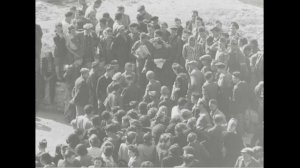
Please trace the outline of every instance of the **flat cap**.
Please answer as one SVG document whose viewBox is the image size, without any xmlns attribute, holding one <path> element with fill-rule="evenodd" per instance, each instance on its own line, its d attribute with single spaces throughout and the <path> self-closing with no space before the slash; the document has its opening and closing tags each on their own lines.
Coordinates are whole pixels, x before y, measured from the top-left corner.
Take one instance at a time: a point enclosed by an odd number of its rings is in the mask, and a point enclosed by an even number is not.
<svg viewBox="0 0 300 168">
<path fill-rule="evenodd" d="M 212 59 L 213 58 L 209 55 L 204 55 L 200 57 L 199 60 L 202 61 L 211 61 Z"/>
<path fill-rule="evenodd" d="M 216 27 L 211 28 L 210 31 L 220 32 L 222 30 L 220 28 L 215 26 Z"/>
<path fill-rule="evenodd" d="M 106 71 L 109 71 L 114 69 L 115 68 L 111 65 L 109 63 L 106 67 Z"/>
<path fill-rule="evenodd" d="M 160 18 L 158 16 L 154 16 L 149 20 L 154 21 L 156 21 Z"/>
<path fill-rule="evenodd" d="M 144 5 L 140 5 L 142 6 L 139 6 L 137 10 L 138 12 L 144 10 L 145 10 L 145 6 Z"/>
<path fill-rule="evenodd" d="M 178 28 L 177 29 L 176 25 L 173 25 L 169 28 L 172 30 L 177 30 Z"/>
<path fill-rule="evenodd" d="M 224 63 L 220 62 L 217 62 L 215 65 L 216 67 L 222 69 L 226 67 Z"/>
<path fill-rule="evenodd" d="M 92 27 L 94 26 L 90 23 L 88 23 L 83 26 L 83 28 L 86 30 L 94 28 Z"/>
<path fill-rule="evenodd" d="M 232 73 L 233 76 L 239 79 L 241 79 L 241 73 L 238 71 L 236 71 Z"/>
<path fill-rule="evenodd" d="M 187 63 L 187 66 L 194 66 L 192 65 L 197 66 L 198 64 L 198 62 L 194 60 L 190 61 Z"/>
<path fill-rule="evenodd" d="M 85 68 L 81 68 L 80 71 L 80 73 L 89 72 L 89 69 Z"/>
<path fill-rule="evenodd" d="M 248 147 L 244 148 L 241 150 L 241 154 L 242 153 L 252 154 L 253 153 L 253 149 Z"/>
<path fill-rule="evenodd" d="M 117 72 L 117 73 L 113 75 L 112 80 L 115 80 L 113 81 L 118 80 L 120 79 L 122 75 L 121 72 Z"/>
</svg>

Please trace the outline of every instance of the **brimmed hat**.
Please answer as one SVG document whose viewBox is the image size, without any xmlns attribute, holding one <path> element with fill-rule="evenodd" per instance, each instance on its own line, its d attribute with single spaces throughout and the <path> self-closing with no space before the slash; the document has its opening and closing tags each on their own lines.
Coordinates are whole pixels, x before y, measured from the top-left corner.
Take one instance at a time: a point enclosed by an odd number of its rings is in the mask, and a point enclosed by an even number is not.
<svg viewBox="0 0 300 168">
<path fill-rule="evenodd" d="M 176 25 L 173 25 L 169 28 L 172 30 L 177 30 L 178 28 L 177 29 Z"/>
<path fill-rule="evenodd" d="M 113 81 L 120 79 L 122 75 L 121 72 L 117 72 L 117 73 L 113 75 L 112 80 L 115 80 Z"/>
<path fill-rule="evenodd" d="M 145 6 L 144 5 L 140 5 L 142 6 L 138 7 L 137 11 L 139 12 L 143 10 L 145 10 Z"/>
<path fill-rule="evenodd" d="M 246 153 L 251 155 L 253 153 L 253 149 L 248 147 L 244 148 L 241 150 L 241 153 Z"/>
<path fill-rule="evenodd" d="M 215 65 L 217 68 L 222 69 L 226 67 L 224 63 L 220 62 L 217 62 Z"/>
<path fill-rule="evenodd" d="M 199 60 L 202 61 L 211 61 L 212 59 L 213 58 L 209 55 L 204 55 L 200 57 Z"/>
<path fill-rule="evenodd" d="M 158 16 L 154 16 L 149 20 L 154 21 L 156 21 L 160 18 Z"/>
<path fill-rule="evenodd" d="M 215 26 L 216 27 L 211 28 L 210 31 L 220 32 L 222 30 L 220 28 Z"/>
</svg>

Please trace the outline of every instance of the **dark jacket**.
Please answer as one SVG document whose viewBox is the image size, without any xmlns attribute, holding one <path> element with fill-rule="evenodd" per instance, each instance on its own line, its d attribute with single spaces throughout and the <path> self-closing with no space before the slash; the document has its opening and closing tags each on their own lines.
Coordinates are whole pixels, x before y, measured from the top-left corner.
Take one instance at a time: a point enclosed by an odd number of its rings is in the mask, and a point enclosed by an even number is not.
<svg viewBox="0 0 300 168">
<path fill-rule="evenodd" d="M 166 157 L 162 159 L 162 165 L 160 166 L 165 167 L 172 167 L 181 165 L 183 163 L 183 159 L 180 157 L 176 157 L 172 155 L 170 155 L 166 156 Z"/>
<path fill-rule="evenodd" d="M 56 74 L 55 71 L 54 59 L 51 55 L 51 57 L 42 57 L 41 72 L 43 76 L 48 78 L 49 77 Z"/>
<path fill-rule="evenodd" d="M 202 88 L 202 92 L 204 99 L 208 102 L 210 101 L 208 100 L 215 99 L 216 99 L 216 101 L 219 93 L 219 89 L 218 85 L 214 82 L 209 83 L 209 82 L 206 81 L 203 85 Z"/>
<path fill-rule="evenodd" d="M 67 54 L 67 52 L 66 41 L 64 37 L 61 38 L 57 33 L 54 38 L 53 38 L 55 46 L 54 51 L 54 57 L 61 58 L 65 58 Z"/>
<path fill-rule="evenodd" d="M 82 42 L 81 46 L 83 54 L 83 64 L 87 63 L 88 62 L 93 62 L 96 56 L 96 48 L 98 45 L 99 40 L 95 32 L 92 32 L 90 36 L 85 35 L 84 32 L 80 32 L 79 34 L 78 32 L 79 39 L 80 37 Z"/>
<path fill-rule="evenodd" d="M 121 36 L 123 35 L 117 34 L 115 39 L 113 40 L 112 47 L 112 53 L 114 57 L 118 60 L 121 70 L 124 68 L 125 63 L 129 61 L 130 55 L 130 48 L 131 44 L 130 43 L 130 39 L 128 35 L 126 35 L 126 40 Z"/>
<path fill-rule="evenodd" d="M 244 113 L 249 106 L 251 101 L 251 92 L 248 83 L 245 82 L 245 81 L 241 81 L 235 85 L 233 89 L 233 95 L 232 99 L 234 110 L 234 114 Z"/>
<path fill-rule="evenodd" d="M 206 146 L 206 148 L 210 154 L 210 158 L 211 162 L 210 161 L 210 166 L 215 166 L 217 167 L 222 166 L 222 158 L 223 140 L 223 127 L 215 125 L 215 126 L 211 128 L 207 131 L 208 135 L 208 140 Z"/>
<path fill-rule="evenodd" d="M 107 92 L 106 90 L 108 85 L 112 82 L 112 78 L 108 77 L 107 79 L 105 75 L 102 75 L 98 80 L 96 87 L 96 94 L 97 100 L 100 100 L 101 102 L 105 102 L 104 101 L 107 96 Z"/>
<path fill-rule="evenodd" d="M 259 167 L 263 167 L 263 165 L 260 165 L 258 161 L 253 158 L 252 158 L 250 163 L 247 167 L 245 164 L 242 156 L 240 156 L 237 160 L 235 165 L 234 168 L 250 167 L 255 167 L 255 168 Z"/>
<path fill-rule="evenodd" d="M 241 135 L 231 132 L 225 132 L 224 135 L 224 145 L 226 153 L 225 155 L 224 162 L 225 165 L 223 165 L 227 167 L 231 167 L 235 165 L 236 160 L 240 154 L 240 152 L 243 148 L 243 140 Z"/>
<path fill-rule="evenodd" d="M 80 76 L 75 82 L 74 90 L 75 92 L 74 98 L 74 102 L 76 105 L 83 106 L 87 105 L 89 102 L 89 88 L 88 83 L 83 79 L 84 78 Z"/>
</svg>

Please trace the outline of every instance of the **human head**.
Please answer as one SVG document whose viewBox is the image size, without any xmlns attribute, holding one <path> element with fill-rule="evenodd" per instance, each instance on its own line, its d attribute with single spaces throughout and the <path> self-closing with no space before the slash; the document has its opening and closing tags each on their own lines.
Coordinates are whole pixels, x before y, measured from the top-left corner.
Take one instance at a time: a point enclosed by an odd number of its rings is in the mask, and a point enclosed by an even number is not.
<svg viewBox="0 0 300 168">
<path fill-rule="evenodd" d="M 228 121 L 227 128 L 227 132 L 235 132 L 236 130 L 237 125 L 238 123 L 237 119 L 233 118 L 232 118 Z"/>
<path fill-rule="evenodd" d="M 64 154 L 64 159 L 68 162 L 72 164 L 75 160 L 76 155 L 72 150 L 68 149 L 67 149 Z"/>
<path fill-rule="evenodd" d="M 194 155 L 192 154 L 187 154 L 183 156 L 183 162 L 187 165 L 193 162 L 194 160 Z"/>
<path fill-rule="evenodd" d="M 87 155 L 88 152 L 86 147 L 84 147 L 86 146 L 82 144 L 78 144 L 75 149 L 76 154 L 80 156 L 84 156 Z"/>
<path fill-rule="evenodd" d="M 204 27 L 205 26 L 204 22 L 202 18 L 198 16 L 197 18 L 196 16 L 196 23 L 200 28 L 201 26 Z"/>
<path fill-rule="evenodd" d="M 215 38 L 219 37 L 219 36 L 221 32 L 221 30 L 217 27 L 216 26 L 214 27 L 210 30 L 214 38 L 215 36 Z"/>
<path fill-rule="evenodd" d="M 160 27 L 161 27 L 162 32 L 163 31 L 166 31 L 168 27 L 168 24 L 166 22 L 162 22 Z"/>
<path fill-rule="evenodd" d="M 98 135 L 92 134 L 89 138 L 89 143 L 91 147 L 99 147 L 100 145 L 100 141 L 98 137 L 96 136 Z"/>
<path fill-rule="evenodd" d="M 243 50 L 243 54 L 248 58 L 250 57 L 252 52 L 252 48 L 250 44 L 248 44 L 244 46 L 242 52 Z"/>
<path fill-rule="evenodd" d="M 73 149 L 80 143 L 80 139 L 79 139 L 78 135 L 74 134 L 76 133 L 71 133 L 73 134 L 70 134 L 66 140 L 66 142 L 69 146 L 70 147 Z"/>
<path fill-rule="evenodd" d="M 100 27 L 103 28 L 101 27 L 106 27 L 107 25 L 107 20 L 105 18 L 101 18 L 99 21 Z"/>
<path fill-rule="evenodd" d="M 263 148 L 260 146 L 255 146 L 252 148 L 254 157 L 259 160 L 263 158 L 264 157 L 263 154 Z"/>
<path fill-rule="evenodd" d="M 75 16 L 73 12 L 69 11 L 65 13 L 65 19 L 67 22 L 71 22 L 71 21 L 74 17 Z"/>
<path fill-rule="evenodd" d="M 196 128 L 196 120 L 198 120 L 194 117 L 192 117 L 188 119 L 187 122 L 187 126 L 189 129 L 193 129 Z"/>
<path fill-rule="evenodd" d="M 171 141 L 172 135 L 169 133 L 164 133 L 160 135 L 159 141 L 158 141 L 160 145 L 166 147 L 170 147 L 171 143 Z"/>
<path fill-rule="evenodd" d="M 117 12 L 124 14 L 125 10 L 124 6 L 120 6 L 116 7 L 118 8 Z"/>
<path fill-rule="evenodd" d="M 114 70 L 115 70 L 113 66 L 109 64 L 106 66 L 106 73 L 108 76 L 108 78 L 109 76 L 111 79 L 114 74 Z"/>
<path fill-rule="evenodd" d="M 177 36 L 177 33 L 178 29 L 176 25 L 172 26 L 170 28 L 170 35 L 173 36 Z"/>
<path fill-rule="evenodd" d="M 237 84 L 240 80 L 241 82 L 241 73 L 238 71 L 236 71 L 232 73 L 232 79 L 234 84 Z"/>
<path fill-rule="evenodd" d="M 143 5 L 139 6 L 137 10 L 140 14 L 144 14 L 146 12 L 145 7 L 146 6 Z"/>
<path fill-rule="evenodd" d="M 189 37 L 192 35 L 191 31 L 187 29 L 184 29 L 183 31 L 182 38 L 181 38 L 184 42 L 188 41 Z"/>
<path fill-rule="evenodd" d="M 95 0 L 94 3 L 94 8 L 98 9 L 101 5 L 102 4 L 102 0 Z"/>
<path fill-rule="evenodd" d="M 126 114 L 126 112 L 122 109 L 118 110 L 114 115 L 114 117 L 115 121 L 119 123 L 120 125 L 122 123 L 122 119 Z"/>
<path fill-rule="evenodd" d="M 158 16 L 154 16 L 150 19 L 152 24 L 157 25 L 159 20 L 159 17 Z"/>
<path fill-rule="evenodd" d="M 47 147 L 47 140 L 46 139 L 42 139 L 39 143 L 38 146 L 39 150 L 45 150 Z"/>
<path fill-rule="evenodd" d="M 192 20 L 195 21 L 198 16 L 198 11 L 197 10 L 193 10 L 192 13 Z"/>
<path fill-rule="evenodd" d="M 153 107 L 149 109 L 147 113 L 147 114 L 152 120 L 154 118 L 158 110 L 157 108 Z"/>
<path fill-rule="evenodd" d="M 120 14 L 119 12 L 115 14 L 115 20 L 117 21 L 121 21 L 123 16 L 121 12 Z"/>
<path fill-rule="evenodd" d="M 177 143 L 172 145 L 171 145 L 169 149 L 168 148 L 168 153 L 171 155 L 176 157 L 177 155 L 177 157 L 181 155 L 183 152 L 181 147 L 180 149 L 180 147 Z"/>
<path fill-rule="evenodd" d="M 141 115 L 147 115 L 147 103 L 145 102 L 140 102 L 138 106 L 138 110 Z"/>
<path fill-rule="evenodd" d="M 192 143 L 194 143 L 197 139 L 197 134 L 193 132 L 192 132 L 188 134 L 187 138 L 187 142 Z"/>
<path fill-rule="evenodd" d="M 248 42 L 248 41 L 246 37 L 241 37 L 238 41 L 238 45 L 241 49 L 242 48 L 249 43 Z"/>
<path fill-rule="evenodd" d="M 237 22 L 231 22 L 230 27 L 230 32 L 233 34 L 235 34 L 239 28 L 239 26 Z"/>
<path fill-rule="evenodd" d="M 93 115 L 93 111 L 94 111 L 93 105 L 89 104 L 84 106 L 84 111 L 87 116 L 92 116 Z"/>
<path fill-rule="evenodd" d="M 133 144 L 134 143 L 136 139 L 136 134 L 137 136 L 136 132 L 130 131 L 128 132 L 127 133 L 126 138 L 126 142 L 129 144 Z"/>
<path fill-rule="evenodd" d="M 253 50 L 257 50 L 258 48 L 258 43 L 257 39 L 251 39 L 249 43 L 252 47 Z"/>
<path fill-rule="evenodd" d="M 139 152 L 136 146 L 134 145 L 128 145 L 128 153 L 129 157 L 138 157 L 139 156 Z"/>
<path fill-rule="evenodd" d="M 123 35 L 127 32 L 125 32 L 126 29 L 124 25 L 119 25 L 117 28 L 117 33 L 119 33 L 119 34 Z"/>
<path fill-rule="evenodd" d="M 131 33 L 138 33 L 138 24 L 136 23 L 132 23 L 129 25 L 129 29 Z"/>
<path fill-rule="evenodd" d="M 241 151 L 241 154 L 244 160 L 246 161 L 250 161 L 252 157 L 251 155 L 253 155 L 253 149 L 248 147 L 245 148 L 244 147 Z"/>
<path fill-rule="evenodd" d="M 47 152 L 45 152 L 41 154 L 40 159 L 41 164 L 45 166 L 46 165 L 48 165 L 52 163 L 52 159 L 51 155 Z"/>
<path fill-rule="evenodd" d="M 110 123 L 112 124 L 107 125 L 105 129 L 105 131 L 108 137 L 110 137 L 116 134 L 118 130 L 118 125 L 114 123 Z"/>
<path fill-rule="evenodd" d="M 55 24 L 55 32 L 58 33 L 63 33 L 62 24 L 63 23 L 59 22 Z"/>
<path fill-rule="evenodd" d="M 142 162 L 140 166 L 143 167 L 153 167 L 155 165 L 151 162 L 149 161 L 146 161 Z"/>
<path fill-rule="evenodd" d="M 195 149 L 191 146 L 185 146 L 183 149 L 183 156 L 190 155 L 188 154 L 194 155 L 196 153 Z"/>
<path fill-rule="evenodd" d="M 111 157 L 113 154 L 113 150 L 114 152 L 113 146 L 109 145 L 105 146 L 104 145 L 104 150 L 103 154 L 107 157 Z"/>
<path fill-rule="evenodd" d="M 140 39 L 142 43 L 144 43 L 148 40 L 149 36 L 145 33 L 144 32 L 140 33 Z"/>
<path fill-rule="evenodd" d="M 124 128 L 128 128 L 130 125 L 130 120 L 131 118 L 127 115 L 126 115 L 122 117 L 122 127 Z"/>
<path fill-rule="evenodd" d="M 105 165 L 103 164 L 105 163 L 102 158 L 103 157 L 95 157 L 97 158 L 93 158 L 92 160 L 94 164 L 94 168 L 99 168 Z"/>
<path fill-rule="evenodd" d="M 144 127 L 150 127 L 151 125 L 151 121 L 149 116 L 147 115 L 142 115 L 140 118 L 140 120 L 142 127 L 146 128 Z"/>
<path fill-rule="evenodd" d="M 222 29 L 222 25 L 221 21 L 217 20 L 215 22 L 215 26 L 219 28 L 220 29 Z"/>
<path fill-rule="evenodd" d="M 178 123 L 177 125 L 176 123 L 175 130 L 175 134 L 178 135 L 182 135 L 183 133 L 187 128 L 185 123 Z"/>
<path fill-rule="evenodd" d="M 152 23 L 148 23 L 147 26 L 147 31 L 150 33 L 154 33 L 155 29 L 154 30 L 154 25 Z"/>
<path fill-rule="evenodd" d="M 194 46 L 195 44 L 195 36 L 191 36 L 188 38 L 188 42 L 190 46 Z"/>
<path fill-rule="evenodd" d="M 181 26 L 181 19 L 177 18 L 174 19 L 174 20 L 177 27 Z"/>
<path fill-rule="evenodd" d="M 209 71 L 205 73 L 205 77 L 206 81 L 211 81 L 213 79 L 213 75 L 211 71 Z"/>
<path fill-rule="evenodd" d="M 180 109 L 185 107 L 186 103 L 188 102 L 187 99 L 186 99 L 182 97 L 178 99 L 177 105 L 178 105 Z"/>
<path fill-rule="evenodd" d="M 118 60 L 113 60 L 109 63 L 114 67 L 115 72 L 118 72 L 120 64 L 119 66 L 119 64 Z"/>
<path fill-rule="evenodd" d="M 82 77 L 83 77 L 84 80 L 87 80 L 89 76 L 89 69 L 85 68 L 81 68 L 80 72 Z"/>
<path fill-rule="evenodd" d="M 214 99 L 210 99 L 209 102 L 209 107 L 211 111 L 215 111 L 218 107 L 217 105 L 217 101 Z"/>
<path fill-rule="evenodd" d="M 144 134 L 143 139 L 144 144 L 148 145 L 152 145 L 152 139 L 153 141 L 152 136 L 150 132 L 148 132 Z"/>
<path fill-rule="evenodd" d="M 147 80 L 152 81 L 150 80 L 154 80 L 155 76 L 155 73 L 152 71 L 148 71 L 146 74 L 146 76 Z"/>
</svg>

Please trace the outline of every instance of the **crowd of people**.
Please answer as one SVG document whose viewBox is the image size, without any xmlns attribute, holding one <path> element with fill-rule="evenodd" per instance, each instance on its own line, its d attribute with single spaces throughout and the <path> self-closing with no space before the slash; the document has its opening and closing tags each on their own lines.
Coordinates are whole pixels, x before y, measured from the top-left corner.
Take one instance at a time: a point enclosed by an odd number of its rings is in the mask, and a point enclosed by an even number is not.
<svg viewBox="0 0 300 168">
<path fill-rule="evenodd" d="M 36 52 L 37 106 L 45 101 L 50 104 L 55 104 L 57 82 L 63 84 L 65 93 L 65 103 L 64 118 L 74 127 L 74 132 L 67 137 L 66 144 L 57 144 L 54 157 L 47 152 L 47 139 L 39 141 L 39 151 L 36 157 L 36 167 L 87 167 L 91 168 L 106 167 L 258 167 L 263 167 L 263 52 L 259 48 L 257 39 L 248 39 L 239 33 L 239 23 L 232 21 L 227 31 L 219 20 L 209 27 L 199 15 L 197 11 L 192 11 L 191 19 L 183 26 L 180 18 L 175 18 L 170 26 L 165 22 L 160 21 L 158 16 L 149 13 L 144 5 L 138 7 L 136 19 L 131 18 L 126 14 L 124 6 L 119 6 L 113 20 L 109 13 L 104 13 L 100 20 L 96 18 L 97 10 L 102 4 L 102 0 L 95 0 L 89 5 L 83 0 L 78 0 L 79 7 L 72 7 L 65 15 L 64 20 L 55 24 L 54 51 L 47 52 L 41 57 L 42 37 L 43 33 L 40 25 L 36 24 Z"/>
</svg>

